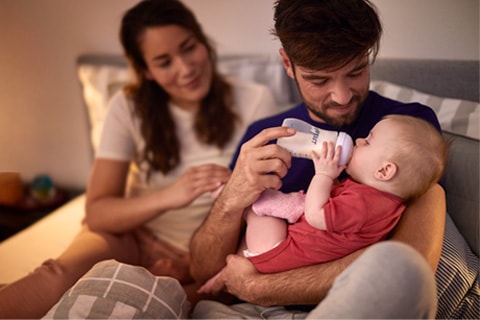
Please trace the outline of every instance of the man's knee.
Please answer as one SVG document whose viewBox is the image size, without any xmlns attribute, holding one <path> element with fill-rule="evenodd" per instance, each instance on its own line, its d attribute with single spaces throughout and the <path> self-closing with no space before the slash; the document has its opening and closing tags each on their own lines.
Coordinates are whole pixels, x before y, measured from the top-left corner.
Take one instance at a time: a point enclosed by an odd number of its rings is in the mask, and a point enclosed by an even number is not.
<svg viewBox="0 0 480 320">
<path fill-rule="evenodd" d="M 427 318 L 431 318 L 435 317 L 437 305 L 436 285 L 434 275 L 426 260 L 413 248 L 403 243 L 394 241 L 384 241 L 376 244 L 370 247 L 358 260 L 364 259 L 363 265 L 370 266 L 376 271 L 370 273 L 376 280 L 377 286 L 383 289 L 384 293 L 391 296 L 398 304 L 397 308 L 403 303 L 405 308 L 409 308 L 412 316 Z M 389 305 L 382 306 L 388 309 Z"/>
<path fill-rule="evenodd" d="M 427 288 L 436 290 L 435 285 L 434 275 L 430 267 L 424 257 L 419 254 L 414 248 L 403 243 L 395 241 L 383 241 L 372 246 L 360 257 L 368 260 L 372 263 L 378 264 L 379 263 L 395 272 L 388 275 L 391 276 L 398 277 L 402 279 L 411 281 L 411 283 L 416 283 L 420 282 L 425 284 Z"/>
<path fill-rule="evenodd" d="M 403 243 L 391 241 L 385 241 L 371 246 L 353 263 L 341 274 L 337 277 L 333 286 L 326 298 L 308 317 L 314 318 L 325 317 L 336 318 L 434 318 L 437 306 L 434 274 L 425 259 L 413 248 Z"/>
</svg>

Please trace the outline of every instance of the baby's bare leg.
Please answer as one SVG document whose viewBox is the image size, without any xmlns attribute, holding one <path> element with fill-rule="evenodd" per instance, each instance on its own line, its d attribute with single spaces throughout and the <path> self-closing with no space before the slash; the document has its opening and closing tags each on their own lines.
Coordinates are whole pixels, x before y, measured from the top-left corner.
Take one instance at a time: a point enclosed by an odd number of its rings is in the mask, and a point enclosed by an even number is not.
<svg viewBox="0 0 480 320">
<path fill-rule="evenodd" d="M 259 254 L 267 251 L 271 249 L 287 238 L 287 224 L 284 219 L 268 216 L 257 216 L 250 208 L 245 214 L 245 218 L 247 225 L 245 239 L 248 252 L 252 254 Z"/>
</svg>

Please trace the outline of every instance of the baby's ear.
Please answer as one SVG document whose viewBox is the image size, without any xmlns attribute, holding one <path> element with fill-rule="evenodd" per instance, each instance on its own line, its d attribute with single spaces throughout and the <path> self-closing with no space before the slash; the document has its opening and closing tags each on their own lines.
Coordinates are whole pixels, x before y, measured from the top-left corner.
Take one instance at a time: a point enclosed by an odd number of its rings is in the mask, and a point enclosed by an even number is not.
<svg viewBox="0 0 480 320">
<path fill-rule="evenodd" d="M 392 179 L 396 174 L 398 170 L 398 168 L 396 164 L 392 162 L 384 162 L 377 170 L 375 173 L 375 178 L 378 180 L 384 181 L 388 181 Z"/>
</svg>

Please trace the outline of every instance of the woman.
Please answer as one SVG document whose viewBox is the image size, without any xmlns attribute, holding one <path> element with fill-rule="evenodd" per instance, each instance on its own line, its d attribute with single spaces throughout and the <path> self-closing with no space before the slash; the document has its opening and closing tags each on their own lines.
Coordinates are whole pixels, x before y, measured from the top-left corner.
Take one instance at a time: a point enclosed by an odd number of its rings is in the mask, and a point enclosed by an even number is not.
<svg viewBox="0 0 480 320">
<path fill-rule="evenodd" d="M 99 261 L 113 258 L 123 262 L 144 266 L 154 274 L 174 276 L 187 286 L 192 281 L 189 274 L 188 245 L 191 235 L 207 214 L 212 201 L 209 194 L 229 178 L 230 172 L 227 167 L 246 126 L 251 122 L 274 112 L 274 99 L 265 87 L 221 76 L 216 69 L 216 55 L 192 12 L 177 0 L 146 0 L 127 11 L 123 18 L 120 35 L 125 54 L 136 75 L 136 82 L 113 96 L 87 188 L 86 213 L 86 225 L 65 252 L 55 260 L 49 260 L 31 274 L 0 290 L 0 318 L 15 317 L 30 318 L 41 317 L 75 281 Z"/>
</svg>

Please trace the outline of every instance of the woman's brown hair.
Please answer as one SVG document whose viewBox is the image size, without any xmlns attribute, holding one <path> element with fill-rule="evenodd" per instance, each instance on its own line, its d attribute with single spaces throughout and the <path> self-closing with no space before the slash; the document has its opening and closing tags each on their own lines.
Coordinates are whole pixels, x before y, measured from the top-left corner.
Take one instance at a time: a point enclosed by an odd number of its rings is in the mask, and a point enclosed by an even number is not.
<svg viewBox="0 0 480 320">
<path fill-rule="evenodd" d="M 219 73 L 216 68 L 216 54 L 193 13 L 178 0 L 144 0 L 128 11 L 123 17 L 120 33 L 120 39 L 126 56 L 136 75 L 136 83 L 126 87 L 125 92 L 134 102 L 136 115 L 141 119 L 141 132 L 146 143 L 144 152 L 141 156 L 143 161 L 147 161 L 150 166 L 149 175 L 154 171 L 160 171 L 165 174 L 172 170 L 181 162 L 180 155 L 180 141 L 176 135 L 175 124 L 168 107 L 169 95 L 154 81 L 150 80 L 145 77 L 147 66 L 141 50 L 140 42 L 144 32 L 147 28 L 170 25 L 176 25 L 191 31 L 198 41 L 207 48 L 213 69 L 212 85 L 209 92 L 201 103 L 201 107 L 197 113 L 194 124 L 194 128 L 196 135 L 201 142 L 221 148 L 225 147 L 232 137 L 234 132 L 237 117 L 232 108 L 232 88 Z"/>
</svg>

